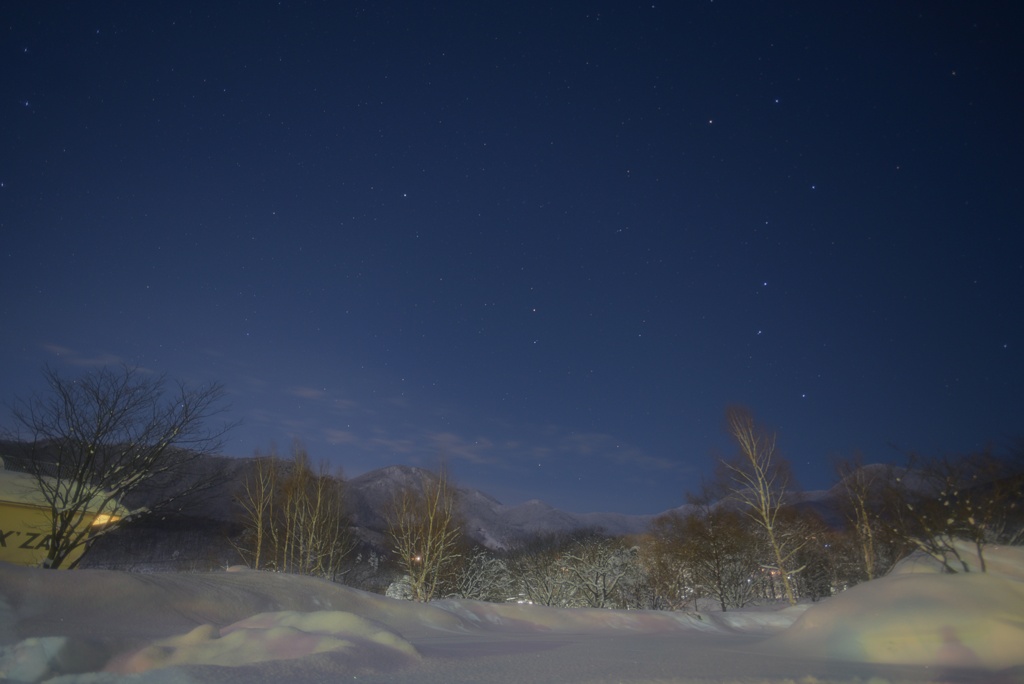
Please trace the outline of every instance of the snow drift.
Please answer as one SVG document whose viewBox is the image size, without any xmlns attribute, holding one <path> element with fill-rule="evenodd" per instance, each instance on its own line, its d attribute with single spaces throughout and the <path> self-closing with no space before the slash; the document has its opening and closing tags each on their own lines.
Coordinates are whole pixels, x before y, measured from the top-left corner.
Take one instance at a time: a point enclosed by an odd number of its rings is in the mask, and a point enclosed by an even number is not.
<svg viewBox="0 0 1024 684">
<path fill-rule="evenodd" d="M 198 574 L 131 574 L 108 571 L 52 572 L 0 564 L 0 676 L 10 681 L 79 684 L 102 682 L 288 682 L 351 680 L 378 682 L 496 682 L 863 681 L 874 677 L 876 681 L 1024 681 L 1024 549 L 990 549 L 990 572 L 943 576 L 924 564 L 905 564 L 890 576 L 857 587 L 813 606 L 701 614 L 554 608 L 448 600 L 425 605 L 394 600 L 311 578 L 245 571 Z"/>
<path fill-rule="evenodd" d="M 808 610 L 789 629 L 769 641 L 769 646 L 814 657 L 859 662 L 906 664 L 952 668 L 983 668 L 994 670 L 1024 665 L 1024 547 L 988 547 L 985 553 L 987 572 L 980 573 L 978 556 L 968 544 L 956 544 L 958 551 L 975 572 L 940 574 L 939 563 L 919 554 L 899 564 L 890 575 L 852 588 Z"/>
</svg>

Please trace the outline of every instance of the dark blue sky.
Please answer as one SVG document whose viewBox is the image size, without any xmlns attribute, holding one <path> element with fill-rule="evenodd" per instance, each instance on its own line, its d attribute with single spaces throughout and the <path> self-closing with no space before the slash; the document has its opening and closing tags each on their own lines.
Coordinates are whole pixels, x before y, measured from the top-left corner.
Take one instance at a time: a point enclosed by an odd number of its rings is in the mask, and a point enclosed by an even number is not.
<svg viewBox="0 0 1024 684">
<path fill-rule="evenodd" d="M 3 59 L 0 150 L 0 399 L 7 402 L 40 389 L 43 363 L 75 374 L 97 364 L 125 362 L 192 382 L 220 381 L 243 424 L 232 433 L 226 452 L 240 456 L 302 438 L 314 459 L 328 459 L 352 475 L 397 462 L 434 467 L 443 457 L 458 480 L 511 504 L 538 497 L 565 509 L 654 513 L 678 505 L 731 447 L 723 427 L 725 407 L 739 402 L 779 433 L 779 445 L 808 489 L 832 484 L 831 457 L 861 451 L 868 461 L 901 459 L 900 449 L 943 454 L 1010 442 L 1024 434 L 1024 173 L 1023 14 L 1016 3 L 765 3 L 723 2 L 390 3 L 344 2 L 6 3 L 0 10 Z"/>
</svg>

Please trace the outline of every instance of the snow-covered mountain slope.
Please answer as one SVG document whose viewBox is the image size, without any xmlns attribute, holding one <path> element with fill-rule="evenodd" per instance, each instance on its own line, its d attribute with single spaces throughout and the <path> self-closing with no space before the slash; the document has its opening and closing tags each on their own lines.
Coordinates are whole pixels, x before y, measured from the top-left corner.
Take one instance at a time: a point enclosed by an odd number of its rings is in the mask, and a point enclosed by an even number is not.
<svg viewBox="0 0 1024 684">
<path fill-rule="evenodd" d="M 505 549 L 539 535 L 567 534 L 581 529 L 596 530 L 611 535 L 639 534 L 646 530 L 654 516 L 596 513 L 578 514 L 559 510 L 540 500 L 532 500 L 513 506 L 505 505 L 489 495 L 473 488 L 458 487 L 460 512 L 465 522 L 467 534 L 476 541 L 492 549 Z M 436 479 L 436 475 L 430 471 L 408 466 L 390 466 L 363 474 L 348 481 L 347 491 L 355 524 L 360 528 L 368 530 L 381 530 L 385 528 L 384 512 L 390 499 L 404 487 L 420 488 L 423 482 Z"/>
</svg>

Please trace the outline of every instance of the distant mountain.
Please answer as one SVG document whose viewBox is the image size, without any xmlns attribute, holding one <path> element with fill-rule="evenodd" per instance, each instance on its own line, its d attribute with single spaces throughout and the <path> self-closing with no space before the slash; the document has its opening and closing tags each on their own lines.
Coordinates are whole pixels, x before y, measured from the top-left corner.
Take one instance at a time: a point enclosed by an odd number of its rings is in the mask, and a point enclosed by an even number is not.
<svg viewBox="0 0 1024 684">
<path fill-rule="evenodd" d="M 515 506 L 506 506 L 485 492 L 461 486 L 458 490 L 460 510 L 466 525 L 466 534 L 475 541 L 491 549 L 508 549 L 539 535 L 568 533 L 583 529 L 599 530 L 609 535 L 639 534 L 645 531 L 655 516 L 608 513 L 575 514 L 557 509 L 540 500 L 531 500 Z M 359 529 L 375 537 L 386 528 L 384 513 L 388 501 L 404 487 L 420 488 L 424 481 L 435 480 L 437 475 L 426 470 L 409 466 L 390 466 L 363 474 L 348 481 L 347 490 L 354 522 Z"/>
</svg>

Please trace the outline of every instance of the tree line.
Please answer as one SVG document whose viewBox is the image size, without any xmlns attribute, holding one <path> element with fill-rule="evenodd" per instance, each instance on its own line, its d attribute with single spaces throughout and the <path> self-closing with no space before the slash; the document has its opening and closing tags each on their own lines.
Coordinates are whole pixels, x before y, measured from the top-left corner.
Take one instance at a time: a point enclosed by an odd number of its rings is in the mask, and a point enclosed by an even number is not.
<svg viewBox="0 0 1024 684">
<path fill-rule="evenodd" d="M 842 520 L 824 520 L 799 495 L 772 431 L 757 423 L 749 410 L 736 406 L 726 410 L 725 423 L 736 448 L 734 457 L 718 459 L 713 477 L 685 497 L 688 505 L 656 518 L 644 534 L 611 538 L 594 529 L 540 537 L 500 553 L 473 544 L 463 530 L 458 488 L 444 469 L 397 491 L 386 506 L 384 542 L 372 547 L 354 535 L 343 474 L 314 463 L 300 441 L 284 456 L 275 449 L 258 454 L 235 500 L 241 532 L 231 539 L 240 560 L 255 569 L 319 576 L 417 601 L 454 597 L 568 607 L 687 610 L 711 603 L 723 611 L 762 601 L 817 599 L 884 574 L 913 551 L 932 557 L 947 572 L 986 571 L 985 548 L 992 544 L 1020 544 L 1024 539 L 1024 514 L 1021 509 L 1024 461 L 1021 449 L 934 457 L 910 456 L 905 467 L 864 464 L 859 456 L 836 463 Z M 33 475 L 50 511 L 46 567 L 73 567 L 96 540 L 129 522 L 186 505 L 189 498 L 216 484 L 216 475 L 197 476 L 196 464 L 219 447 L 230 424 L 211 425 L 223 411 L 220 386 L 189 387 L 125 367 L 96 370 L 71 380 L 47 368 L 48 392 L 14 405 L 15 437 L 30 448 L 11 464 Z"/>
</svg>

